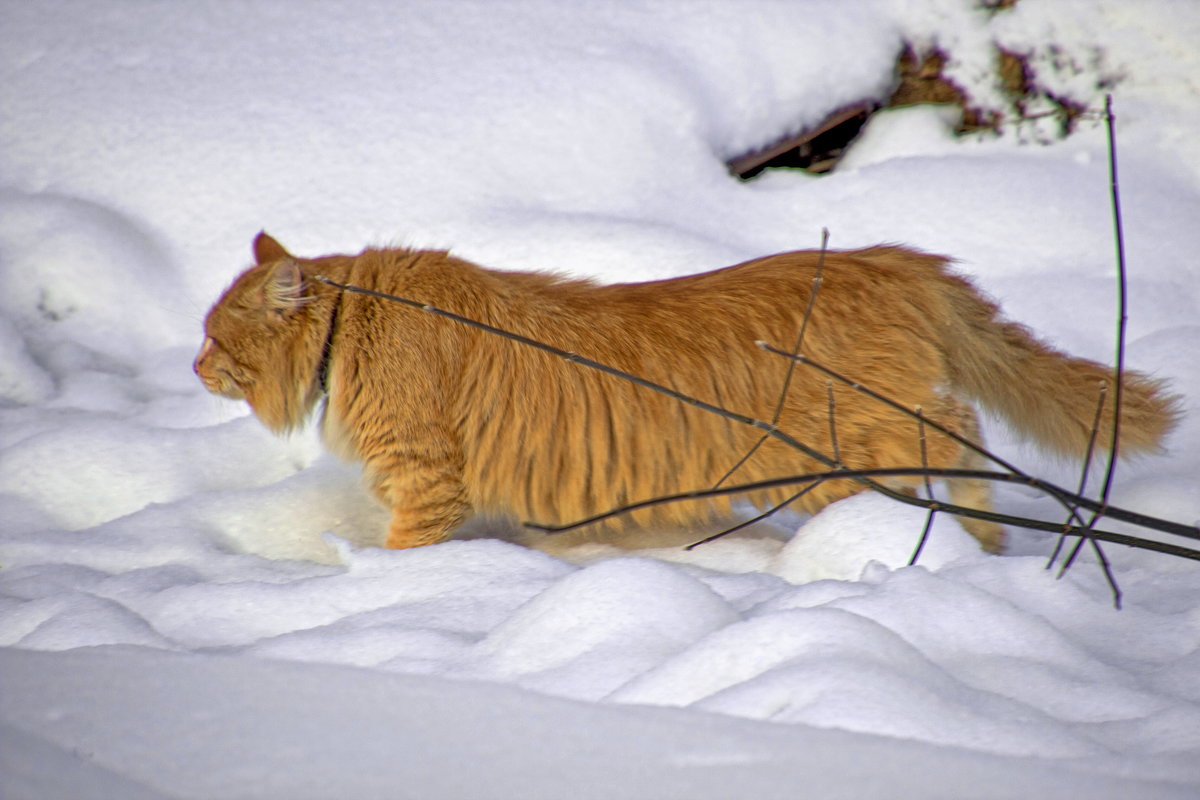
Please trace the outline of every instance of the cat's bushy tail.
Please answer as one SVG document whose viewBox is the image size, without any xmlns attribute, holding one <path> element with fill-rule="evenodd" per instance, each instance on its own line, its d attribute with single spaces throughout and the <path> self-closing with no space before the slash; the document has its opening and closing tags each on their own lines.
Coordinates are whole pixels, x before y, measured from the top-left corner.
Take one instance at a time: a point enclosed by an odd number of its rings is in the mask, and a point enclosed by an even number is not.
<svg viewBox="0 0 1200 800">
<path fill-rule="evenodd" d="M 1115 400 L 1114 368 L 1058 351 L 1037 340 L 1026 327 L 1001 318 L 998 307 L 984 298 L 965 278 L 943 273 L 943 293 L 951 312 L 943 327 L 942 347 L 952 385 L 1004 419 L 1018 432 L 1050 452 L 1067 457 L 1080 457 L 1086 453 L 1102 385 L 1109 386 L 1096 438 L 1096 448 L 1110 448 Z M 1119 454 L 1128 455 L 1158 451 L 1181 415 L 1180 398 L 1170 393 L 1165 382 L 1137 372 L 1125 370 L 1122 383 Z"/>
</svg>

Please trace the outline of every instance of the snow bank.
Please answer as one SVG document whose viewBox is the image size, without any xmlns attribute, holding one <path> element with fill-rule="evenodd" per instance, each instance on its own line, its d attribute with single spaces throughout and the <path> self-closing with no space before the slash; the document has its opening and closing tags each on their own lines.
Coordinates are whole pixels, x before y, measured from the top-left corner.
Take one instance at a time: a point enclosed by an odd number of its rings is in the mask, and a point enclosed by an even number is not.
<svg viewBox="0 0 1200 800">
<path fill-rule="evenodd" d="M 0 763 L 13 800 L 47 796 L 57 788 L 66 796 L 141 798 L 194 797 L 251 798 L 310 797 L 512 797 L 551 800 L 569 795 L 582 798 L 793 797 L 797 787 L 829 799 L 914 796 L 976 797 L 1053 796 L 1184 798 L 1188 791 L 1172 784 L 1092 774 L 1089 762 L 1030 763 L 956 749 L 797 726 L 775 726 L 670 709 L 604 706 L 531 695 L 511 687 L 417 676 L 399 676 L 342 667 L 99 648 L 55 656 L 27 651 L 0 651 L 0 665 L 13 692 L 4 701 L 6 725 Z M 59 689 L 52 709 L 28 700 L 48 681 Z M 144 705 L 157 710 L 133 724 L 126 709 Z M 938 774 L 937 792 L 928 792 L 929 773 Z"/>
</svg>

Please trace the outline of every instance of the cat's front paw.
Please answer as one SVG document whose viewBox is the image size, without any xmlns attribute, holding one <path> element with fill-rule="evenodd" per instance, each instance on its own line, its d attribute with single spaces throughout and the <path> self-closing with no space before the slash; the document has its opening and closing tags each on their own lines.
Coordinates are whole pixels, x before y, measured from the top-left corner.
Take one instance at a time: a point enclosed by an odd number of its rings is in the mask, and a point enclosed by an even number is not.
<svg viewBox="0 0 1200 800">
<path fill-rule="evenodd" d="M 448 539 L 453 527 L 444 524 L 414 523 L 410 515 L 397 513 L 394 518 L 388 530 L 385 546 L 390 549 L 403 549 L 423 546 L 440 543 Z"/>
</svg>

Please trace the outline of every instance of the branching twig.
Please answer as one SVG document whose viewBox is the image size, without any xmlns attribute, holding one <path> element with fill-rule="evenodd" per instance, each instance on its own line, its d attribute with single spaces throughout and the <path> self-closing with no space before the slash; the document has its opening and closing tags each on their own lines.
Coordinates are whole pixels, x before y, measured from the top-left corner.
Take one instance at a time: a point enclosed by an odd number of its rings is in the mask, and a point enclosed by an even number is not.
<svg viewBox="0 0 1200 800">
<path fill-rule="evenodd" d="M 855 380 L 841 374 L 803 355 L 788 353 L 760 340 L 757 345 L 765 351 L 788 358 L 809 366 L 861 393 L 925 424 L 996 464 L 1010 473 L 1026 481 L 1036 480 L 1017 467 L 981 445 L 918 413 Z M 1080 525 L 1084 524 L 1082 519 L 1076 515 L 1073 507 L 1067 502 L 1060 500 Z"/>
<path fill-rule="evenodd" d="M 1083 495 L 1086 489 L 1096 441 L 1107 394 L 1107 384 L 1102 382 L 1100 388 L 1096 411 L 1090 431 L 1089 439 L 1082 465 L 1080 481 L 1076 494 Z M 1046 564 L 1046 569 L 1050 569 L 1056 561 L 1065 542 L 1065 538 L 1060 537 Z M 1069 512 L 1067 522 L 1073 518 L 1079 519 L 1077 507 L 1073 507 Z"/>
<path fill-rule="evenodd" d="M 701 545 L 711 542 L 742 529 L 748 524 L 760 521 L 782 510 L 819 485 L 819 480 L 800 492 L 751 520 L 746 523 L 740 523 L 688 545 L 685 549 L 690 550 Z M 833 460 L 841 467 L 841 462 L 837 437 L 834 399 L 831 380 L 827 383 L 828 397 L 828 416 Z M 720 488 L 720 482 L 713 488 Z"/>
<path fill-rule="evenodd" d="M 581 527 L 661 503 L 713 498 L 722 496 L 748 493 L 813 481 L 847 479 L 859 481 L 866 479 L 922 476 L 926 474 L 935 479 L 979 479 L 1028 486 L 1067 503 L 1076 502 L 1086 510 L 1100 509 L 1099 503 L 1041 479 L 1011 473 L 975 469 L 914 467 L 884 467 L 861 469 L 844 469 L 787 476 L 720 488 L 694 490 L 628 504 L 568 524 L 550 525 L 530 521 L 523 523 L 528 527 L 549 532 L 559 532 Z M 1050 522 L 939 502 L 934 502 L 895 491 L 897 501 L 927 509 L 933 505 L 948 513 L 1032 529 L 1072 535 L 1085 535 L 1086 526 Z M 1103 510 L 1105 516 L 1142 527 L 1200 541 L 1200 528 L 1153 517 L 1107 504 Z M 1107 532 L 1106 537 L 1120 536 L 1127 545 L 1134 537 Z"/>
<path fill-rule="evenodd" d="M 816 271 L 813 279 L 809 298 L 801 322 L 796 341 L 792 349 L 792 354 L 798 354 L 802 347 L 808 324 L 814 308 L 816 296 L 820 289 L 823 279 L 824 266 L 829 237 L 829 230 L 823 227 L 821 244 Z M 777 425 L 781 416 L 796 366 L 794 360 L 788 366 L 773 415 L 771 425 Z M 736 464 L 727 471 L 713 486 L 718 487 L 722 485 L 740 469 L 766 441 L 768 434 L 763 434 L 739 460 Z M 839 461 L 834 445 L 834 460 Z M 714 536 L 705 541 L 719 537 Z"/>
<path fill-rule="evenodd" d="M 1108 514 L 1109 507 L 1105 498 L 1097 502 L 1085 501 L 1081 492 L 1073 494 L 1048 492 L 1068 510 L 1068 523 L 1064 523 L 1062 531 L 1080 537 L 1057 576 L 1061 578 L 1071 566 L 1085 542 L 1090 542 L 1113 594 L 1114 603 L 1118 609 L 1121 605 L 1121 593 L 1109 562 L 1098 541 L 1090 533 L 1100 516 L 1117 516 Z M 919 409 L 914 412 L 857 382 L 805 357 L 786 353 L 763 342 L 758 342 L 761 348 L 773 353 L 791 358 L 807 364 L 867 395 L 901 412 L 912 416 L 922 423 L 928 424 L 1023 479 L 1032 480 L 1029 476 L 981 446 L 939 425 L 921 414 Z M 1084 524 L 1077 511 L 1082 504 L 1094 513 L 1088 522 Z M 928 506 L 932 514 L 936 507 L 949 511 L 949 506 L 932 503 Z M 1199 538 L 1194 534 L 1175 531 L 1190 538 Z M 1093 440 L 1098 426 L 1098 421 L 1093 427 L 1092 436 Z M 1077 521 L 1081 525 L 1069 525 L 1071 519 Z M 925 523 L 927 532 L 932 518 Z M 1027 525 L 1017 524 L 1022 527 L 1034 527 Z"/>
<path fill-rule="evenodd" d="M 1114 403 L 1110 448 L 1099 499 L 1101 510 L 1094 512 L 1086 527 L 1092 527 L 1102 514 L 1112 487 L 1119 450 L 1120 419 L 1122 410 L 1124 361 L 1127 318 L 1127 286 L 1122 214 L 1121 213 L 1112 95 L 1108 93 L 1105 98 L 1104 118 L 1106 126 L 1109 162 L 1110 196 L 1116 252 L 1118 285 L 1117 290 L 1118 312 L 1116 344 Z M 1116 606 L 1120 608 L 1120 595 L 1101 547 L 1095 539 L 1084 537 L 1077 542 L 1061 568 L 1058 577 L 1062 577 L 1073 563 L 1086 539 L 1091 542 L 1096 555 L 1113 587 Z"/>
<path fill-rule="evenodd" d="M 1090 542 L 1113 595 L 1115 607 L 1120 609 L 1122 594 L 1105 553 L 1095 537 L 1086 535 L 1079 537 L 1056 577 L 1059 579 L 1063 577 L 1076 559 L 1084 542 Z M 1083 496 L 1085 490 L 1097 436 L 1107 393 L 1107 383 L 1101 383 L 1096 412 L 1090 431 L 1089 439 L 1082 466 L 1080 483 L 1076 494 Z M 1060 536 L 1047 565 L 1047 570 L 1053 565 L 1065 542 L 1065 537 Z M 1089 530 L 1093 528 L 1100 515 L 1095 513 L 1084 527 Z M 1078 519 L 1078 506 L 1073 506 L 1068 518 Z"/>
<path fill-rule="evenodd" d="M 835 409 L 836 409 L 832 379 L 826 382 L 827 388 L 827 395 L 829 430 L 831 446 L 834 459 L 838 464 L 841 464 L 840 452 L 837 433 Z"/>
<path fill-rule="evenodd" d="M 696 490 L 653 498 L 633 503 L 566 524 L 551 525 L 528 521 L 522 523 L 527 527 L 549 533 L 559 533 L 593 524 L 614 517 L 657 505 L 675 502 L 702 500 L 765 490 L 815 481 L 919 476 L 927 473 L 936 479 L 970 478 L 1028 485 L 1047 493 L 1078 501 L 1085 507 L 1098 507 L 1097 503 L 1086 498 L 1077 498 L 1071 493 L 1044 481 L 1032 479 L 1033 483 L 1010 473 L 962 469 L 936 468 L 894 468 L 890 467 L 802 474 L 713 489 Z M 1115 532 L 1045 521 L 937 502 L 938 509 L 947 513 L 992 521 L 1031 529 L 1076 536 L 1090 535 L 1102 540 L 1196 560 L 1200 560 L 1200 551 L 1172 544 Z M 1150 517 L 1109 505 L 1105 509 L 1105 516 L 1200 541 L 1200 528 Z M 897 493 L 899 501 L 929 509 L 930 501 Z"/>
<path fill-rule="evenodd" d="M 776 505 L 752 518 L 720 531 L 700 540 L 687 545 L 684 549 L 689 551 L 695 548 L 736 532 L 765 519 L 784 509 L 820 485 L 823 481 L 819 479 L 813 482 L 781 503 Z"/>
<path fill-rule="evenodd" d="M 1108 137 L 1109 159 L 1109 195 L 1112 212 L 1112 229 L 1116 242 L 1117 272 L 1117 313 L 1116 362 L 1112 370 L 1116 384 L 1112 406 L 1112 436 L 1108 462 L 1104 470 L 1104 481 L 1099 494 L 1100 511 L 1095 511 L 1085 527 L 1091 528 L 1103 514 L 1103 507 L 1107 504 L 1112 486 L 1112 478 L 1116 473 L 1116 464 L 1121 435 L 1121 416 L 1124 369 L 1124 342 L 1128 320 L 1126 278 L 1126 261 L 1124 257 L 1124 228 L 1121 215 L 1121 189 L 1117 179 L 1117 148 L 1112 111 L 1112 95 L 1104 95 L 1104 122 Z M 1085 541 L 1090 541 L 1097 558 L 1114 590 L 1116 606 L 1121 608 L 1121 596 L 1112 577 L 1108 559 L 1097 541 L 1086 536 L 1076 542 L 1057 574 L 1061 578 L 1070 569 Z M 1093 441 L 1099 426 L 1100 412 L 1097 408 L 1097 421 L 1092 430 Z M 1052 558 L 1056 558 L 1062 546 L 1061 539 Z M 1088 456 L 1091 456 L 1092 444 L 1088 442 Z M 1085 462 L 1085 481 L 1087 474 Z"/>
</svg>

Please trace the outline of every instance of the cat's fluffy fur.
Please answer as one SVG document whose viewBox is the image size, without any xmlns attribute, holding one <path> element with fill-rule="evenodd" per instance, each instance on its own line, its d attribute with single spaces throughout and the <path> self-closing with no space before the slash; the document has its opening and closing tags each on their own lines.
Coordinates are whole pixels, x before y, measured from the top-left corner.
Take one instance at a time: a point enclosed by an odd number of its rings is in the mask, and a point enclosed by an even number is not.
<svg viewBox="0 0 1200 800">
<path fill-rule="evenodd" d="M 324 397 L 322 428 L 327 445 L 343 456 L 361 461 L 373 492 L 393 511 L 386 545 L 403 548 L 442 541 L 473 512 L 548 523 L 570 522 L 626 503 L 711 486 L 752 447 L 761 432 L 529 347 L 410 307 L 329 287 L 314 276 L 400 295 L 557 346 L 762 421 L 772 419 L 789 362 L 756 346 L 760 339 L 787 350 L 795 340 L 812 290 L 820 254 L 810 251 L 785 253 L 706 273 L 641 284 L 602 285 L 545 274 L 488 270 L 439 251 L 370 248 L 359 255 L 298 259 L 264 233 L 255 240 L 256 264 L 240 276 L 209 312 L 195 369 L 210 392 L 246 399 L 260 419 L 276 432 L 295 428 Z M 1000 313 L 969 281 L 948 271 L 946 259 L 896 246 L 825 254 L 823 278 L 805 334 L 804 354 L 975 441 L 980 438 L 974 402 L 1004 418 L 1011 426 L 1051 452 L 1076 458 L 1085 452 L 1101 383 L 1112 378 L 1111 368 L 1052 350 Z M 912 419 L 837 383 L 832 412 L 840 461 L 849 468 L 921 466 L 918 426 Z M 1121 453 L 1156 450 L 1177 418 L 1176 402 L 1158 381 L 1132 372 L 1125 375 Z M 801 366 L 792 378 L 778 427 L 832 457 L 830 392 L 825 376 Z M 825 466 L 772 438 L 753 454 L 733 479 L 744 482 L 822 470 Z M 665 504 L 622 518 L 621 526 L 690 525 L 729 510 L 727 500 Z M 948 437 L 928 429 L 925 458 L 931 467 L 977 467 L 981 459 Z M 810 512 L 863 489 L 851 480 L 827 480 L 796 502 Z M 990 509 L 989 486 L 980 480 L 948 481 L 951 503 Z M 963 519 L 964 524 L 989 551 L 1002 548 L 1003 529 L 987 521 Z M 793 487 L 760 492 L 749 498 L 759 505 L 777 502 L 798 491 Z M 892 479 L 891 487 L 912 490 L 922 478 Z M 1102 445 L 1112 417 L 1100 422 Z"/>
</svg>

